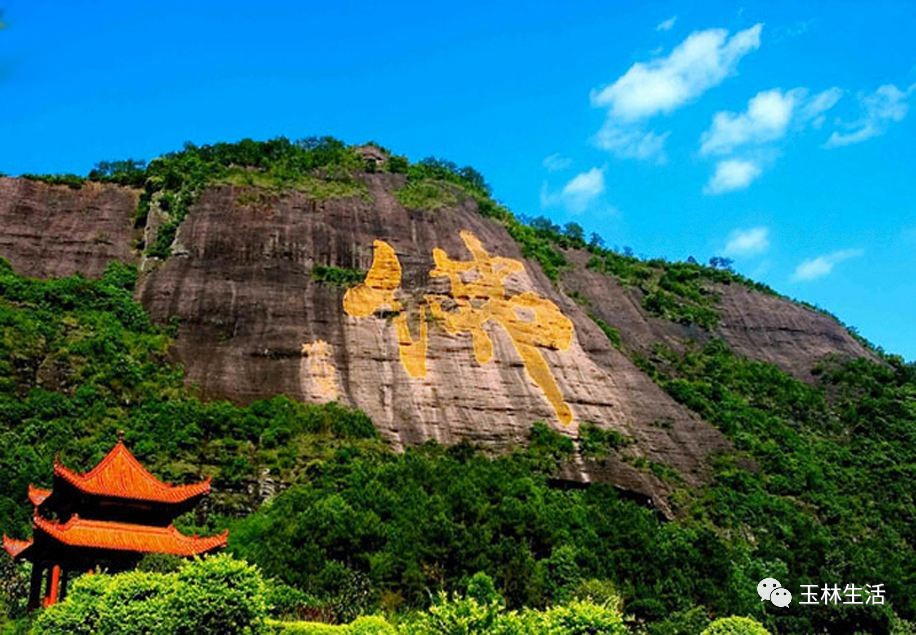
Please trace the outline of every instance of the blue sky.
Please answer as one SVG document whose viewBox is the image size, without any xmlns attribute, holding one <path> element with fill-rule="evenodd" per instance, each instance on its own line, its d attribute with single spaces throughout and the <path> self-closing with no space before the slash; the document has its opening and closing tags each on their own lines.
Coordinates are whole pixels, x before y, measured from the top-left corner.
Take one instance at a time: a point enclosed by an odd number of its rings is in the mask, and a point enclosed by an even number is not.
<svg viewBox="0 0 916 635">
<path fill-rule="evenodd" d="M 916 360 L 916 114 L 916 2 L 803 2 L 689 3 L 685 2 L 435 3 L 46 2 L 0 0 L 0 172 L 85 172 L 101 159 L 153 157 L 185 143 L 328 133 L 353 143 L 373 139 L 416 160 L 432 154 L 477 167 L 493 186 L 495 196 L 523 215 L 546 214 L 559 223 L 575 221 L 603 235 L 609 245 L 630 246 L 639 254 L 679 259 L 729 255 L 738 269 L 788 295 L 823 306 L 886 349 Z"/>
</svg>

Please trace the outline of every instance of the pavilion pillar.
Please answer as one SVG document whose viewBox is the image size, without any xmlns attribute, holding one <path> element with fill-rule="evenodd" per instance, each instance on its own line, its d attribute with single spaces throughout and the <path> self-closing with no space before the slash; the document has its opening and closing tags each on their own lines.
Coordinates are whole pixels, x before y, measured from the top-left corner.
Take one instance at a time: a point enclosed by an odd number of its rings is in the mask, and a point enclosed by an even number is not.
<svg viewBox="0 0 916 635">
<path fill-rule="evenodd" d="M 38 562 L 32 563 L 32 569 L 30 581 L 30 587 L 29 598 L 27 607 L 30 611 L 39 608 L 41 603 L 43 568 Z"/>
<path fill-rule="evenodd" d="M 48 589 L 44 604 L 45 607 L 56 604 L 59 598 L 59 590 L 61 569 L 59 565 L 54 564 L 49 571 Z"/>
</svg>

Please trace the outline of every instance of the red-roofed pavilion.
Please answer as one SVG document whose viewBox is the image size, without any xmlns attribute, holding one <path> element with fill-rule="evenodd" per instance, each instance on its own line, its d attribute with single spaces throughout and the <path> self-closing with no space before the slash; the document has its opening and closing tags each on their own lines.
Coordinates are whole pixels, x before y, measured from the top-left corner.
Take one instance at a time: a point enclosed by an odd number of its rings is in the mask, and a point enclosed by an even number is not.
<svg viewBox="0 0 916 635">
<path fill-rule="evenodd" d="M 193 508 L 210 490 L 210 479 L 189 485 L 174 486 L 162 482 L 146 470 L 120 440 L 95 468 L 84 474 L 77 473 L 55 461 L 52 489 L 43 489 L 29 485 L 28 497 L 34 506 L 33 537 L 29 540 L 18 540 L 3 536 L 3 547 L 14 559 L 26 559 L 33 563 L 29 603 L 30 608 L 52 605 L 64 596 L 69 572 L 92 571 L 101 566 L 113 572 L 133 568 L 144 554 L 157 553 L 188 557 L 211 552 L 226 547 L 228 532 L 208 537 L 184 536 L 171 524 L 175 517 Z M 40 600 L 44 586 L 44 599 Z"/>
</svg>

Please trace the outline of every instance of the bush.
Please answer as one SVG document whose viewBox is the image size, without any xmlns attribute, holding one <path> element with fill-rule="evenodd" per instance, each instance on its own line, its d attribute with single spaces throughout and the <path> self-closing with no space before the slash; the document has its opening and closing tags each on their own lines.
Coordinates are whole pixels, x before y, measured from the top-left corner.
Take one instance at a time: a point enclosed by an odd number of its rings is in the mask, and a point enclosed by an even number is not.
<svg viewBox="0 0 916 635">
<path fill-rule="evenodd" d="M 408 635 L 466 635 L 487 634 L 501 632 L 503 624 L 503 604 L 499 602 L 481 603 L 472 598 L 455 596 L 451 598 L 444 593 L 440 593 L 433 605 L 425 612 L 417 614 L 413 619 L 407 622 L 402 630 Z"/>
<path fill-rule="evenodd" d="M 397 635 L 397 629 L 381 616 L 364 616 L 357 619 L 349 625 L 348 635 Z"/>
<path fill-rule="evenodd" d="M 252 566 L 226 555 L 218 555 L 187 563 L 177 574 L 177 592 L 170 600 L 169 610 L 174 616 L 172 627 L 174 635 L 218 635 L 228 633 L 258 633 L 266 616 L 265 587 L 258 570 Z"/>
<path fill-rule="evenodd" d="M 340 287 L 346 288 L 362 283 L 366 276 L 366 272 L 358 269 L 346 268 L 319 264 L 314 266 L 311 272 L 311 278 L 315 281 Z"/>
<path fill-rule="evenodd" d="M 395 197 L 404 207 L 414 210 L 432 211 L 455 205 L 458 201 L 454 191 L 454 187 L 447 182 L 431 180 L 422 180 L 418 181 L 411 181 L 405 186 L 395 191 Z"/>
<path fill-rule="evenodd" d="M 536 628 L 526 631 L 531 633 L 538 632 L 553 635 L 623 635 L 627 632 L 620 613 L 610 606 L 577 600 L 565 605 L 552 607 L 541 613 L 534 614 L 531 623 Z"/>
<path fill-rule="evenodd" d="M 81 577 L 75 581 L 66 600 L 47 609 L 38 618 L 32 633 L 47 635 L 176 635 L 180 634 L 209 635 L 223 635 L 227 634 L 252 635 L 263 632 L 265 616 L 264 586 L 259 573 L 254 567 L 225 555 L 220 555 L 186 562 L 177 573 L 151 573 L 135 571 L 113 575 L 101 574 Z"/>
<path fill-rule="evenodd" d="M 716 619 L 702 632 L 702 635 L 769 635 L 769 632 L 758 622 L 750 618 L 734 616 Z"/>
<path fill-rule="evenodd" d="M 397 635 L 398 629 L 382 617 L 378 616 L 362 616 L 349 624 L 335 625 L 318 622 L 297 621 L 293 622 L 283 622 L 272 620 L 268 621 L 267 632 L 271 635 Z"/>
<path fill-rule="evenodd" d="M 294 621 L 296 622 L 284 622 L 273 620 L 267 622 L 266 631 L 269 635 L 349 635 L 349 628 L 345 625 L 335 625 L 318 622 Z"/>
</svg>

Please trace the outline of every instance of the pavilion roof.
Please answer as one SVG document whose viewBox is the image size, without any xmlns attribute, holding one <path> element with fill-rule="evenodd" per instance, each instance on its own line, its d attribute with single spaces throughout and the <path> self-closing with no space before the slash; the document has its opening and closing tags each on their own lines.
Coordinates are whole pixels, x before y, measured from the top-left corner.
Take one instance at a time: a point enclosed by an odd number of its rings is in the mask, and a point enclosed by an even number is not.
<svg viewBox="0 0 916 635">
<path fill-rule="evenodd" d="M 65 524 L 35 516 L 34 520 L 34 529 L 67 546 L 140 553 L 161 553 L 182 556 L 200 555 L 227 546 L 228 531 L 209 537 L 187 536 L 182 534 L 172 525 L 162 527 L 107 521 L 83 519 L 74 514 Z M 33 541 L 15 541 L 4 537 L 4 546 L 11 555 L 15 556 L 30 545 Z M 19 550 L 14 554 L 11 548 Z"/>
<path fill-rule="evenodd" d="M 82 475 L 57 462 L 54 466 L 54 475 L 63 479 L 82 492 L 94 495 L 162 503 L 181 503 L 210 491 L 210 478 L 194 484 L 175 486 L 162 482 L 141 465 L 120 439 L 112 450 L 91 470 Z M 31 492 L 35 492 L 42 502 L 47 496 L 41 497 L 47 490 L 30 488 L 30 498 L 35 502 Z"/>
<path fill-rule="evenodd" d="M 33 540 L 20 540 L 8 537 L 6 534 L 3 534 L 3 547 L 12 558 L 16 558 L 29 547 L 33 544 Z"/>
<path fill-rule="evenodd" d="M 29 486 L 28 495 L 29 499 L 35 507 L 39 506 L 51 495 L 52 491 L 48 489 L 39 488 L 30 484 Z"/>
</svg>

